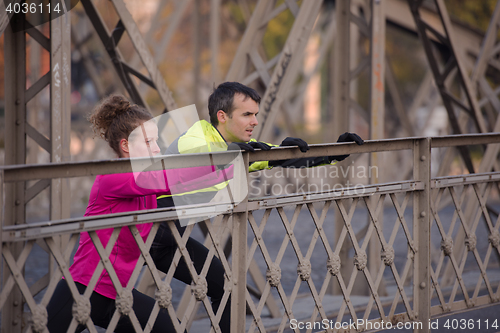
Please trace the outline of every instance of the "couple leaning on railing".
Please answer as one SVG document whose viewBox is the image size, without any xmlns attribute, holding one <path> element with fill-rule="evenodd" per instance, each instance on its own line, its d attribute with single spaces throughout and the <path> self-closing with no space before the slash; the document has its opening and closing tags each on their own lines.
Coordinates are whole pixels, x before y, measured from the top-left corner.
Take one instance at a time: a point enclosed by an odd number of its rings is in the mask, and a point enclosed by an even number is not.
<svg viewBox="0 0 500 333">
<path fill-rule="evenodd" d="M 196 203 L 209 202 L 232 181 L 244 181 L 237 177 L 236 165 L 230 164 L 145 171 L 97 176 L 91 191 L 85 216 L 90 216 L 176 206 L 181 203 Z M 269 150 L 274 146 L 251 138 L 253 130 L 258 124 L 257 117 L 261 98 L 255 90 L 235 82 L 227 82 L 218 86 L 210 96 L 208 105 L 211 123 L 203 120 L 198 121 L 169 145 L 166 154 L 181 154 L 211 152 L 230 150 L 252 152 L 256 149 Z M 130 104 L 124 97 L 113 95 L 104 100 L 94 111 L 89 119 L 96 134 L 105 139 L 119 158 L 150 157 L 160 154 L 157 121 L 142 107 Z M 141 253 L 129 228 L 123 226 L 109 255 L 109 259 L 122 286 L 126 287 Z M 115 312 L 117 293 L 109 273 L 105 269 L 95 284 L 90 298 L 92 323 L 107 328 Z M 79 246 L 74 257 L 74 261 L 69 270 L 79 292 L 83 294 L 92 279 L 93 274 L 101 259 L 88 232 L 83 232 L 80 236 Z M 68 282 L 63 279 L 59 283 L 47 307 L 48 317 L 47 326 L 50 332 L 66 332 L 73 319 L 72 309 L 73 299 Z M 167 223 L 161 223 L 149 252 L 159 271 L 167 272 L 173 262 L 177 244 Z M 253 171 L 276 167 L 302 168 L 330 164 L 344 159 L 349 155 L 341 155 L 268 161 L 258 161 L 250 164 L 248 171 Z M 214 257 L 206 274 L 207 294 L 211 299 L 213 309 L 216 314 L 224 293 L 224 269 L 220 260 Z M 133 289 L 133 310 L 141 326 L 145 327 L 155 304 L 154 299 Z M 186 246 L 197 272 L 201 272 L 209 251 L 205 246 L 189 237 Z M 151 332 L 174 332 L 175 328 L 167 310 L 161 308 Z M 187 284 L 191 284 L 192 278 L 186 262 L 181 258 L 173 277 Z M 218 325 L 223 333 L 230 331 L 230 299 L 226 304 Z M 121 316 L 114 332 L 133 332 L 134 328 L 129 316 Z M 279 146 L 296 146 L 304 153 L 310 148 L 304 140 L 288 137 Z M 355 142 L 360 145 L 364 142 L 358 135 L 346 132 L 340 136 L 338 142 Z M 136 228 L 145 242 L 151 231 L 152 223 L 139 224 Z M 95 231 L 105 247 L 112 235 L 113 228 Z M 177 231 L 182 235 L 186 227 L 176 220 Z M 86 328 L 80 324 L 76 331 L 82 331 Z"/>
</svg>

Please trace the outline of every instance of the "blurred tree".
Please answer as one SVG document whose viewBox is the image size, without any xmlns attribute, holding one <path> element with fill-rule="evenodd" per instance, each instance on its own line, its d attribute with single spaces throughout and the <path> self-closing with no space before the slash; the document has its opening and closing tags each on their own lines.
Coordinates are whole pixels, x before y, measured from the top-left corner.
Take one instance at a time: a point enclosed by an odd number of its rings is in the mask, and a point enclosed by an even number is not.
<svg viewBox="0 0 500 333">
<path fill-rule="evenodd" d="M 494 10 L 497 0 L 445 0 L 446 7 L 449 13 L 452 17 L 484 32 L 486 31 L 490 22 L 491 16 Z"/>
</svg>

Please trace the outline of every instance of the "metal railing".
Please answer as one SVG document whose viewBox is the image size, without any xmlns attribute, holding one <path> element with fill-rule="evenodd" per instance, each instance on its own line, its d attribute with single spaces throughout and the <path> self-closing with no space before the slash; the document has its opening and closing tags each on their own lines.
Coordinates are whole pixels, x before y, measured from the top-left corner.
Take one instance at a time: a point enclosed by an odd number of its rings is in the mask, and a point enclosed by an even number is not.
<svg viewBox="0 0 500 333">
<path fill-rule="evenodd" d="M 28 166 L 7 166 L 0 169 L 0 197 L 2 204 L 2 250 L 4 278 L 0 298 L 0 310 L 15 308 L 24 314 L 22 318 L 3 316 L 1 320 L 11 320 L 13 332 L 44 332 L 47 319 L 46 307 L 59 280 L 64 276 L 76 301 L 70 331 L 84 323 L 90 332 L 97 332 L 89 316 L 89 298 L 92 288 L 80 295 L 68 270 L 75 245 L 81 232 L 88 231 L 102 259 L 88 286 L 93 287 L 102 271 L 107 270 L 118 293 L 117 307 L 107 331 L 112 332 L 121 316 L 128 315 L 137 332 L 143 331 L 130 306 L 130 290 L 135 286 L 144 264 L 151 273 L 157 290 L 155 307 L 143 332 L 149 332 L 161 308 L 166 308 L 179 333 L 193 326 L 199 304 L 203 304 L 211 324 L 211 331 L 219 332 L 218 324 L 225 304 L 231 298 L 232 332 L 324 330 L 330 332 L 389 328 L 402 324 L 412 324 L 415 331 L 430 331 L 428 321 L 438 316 L 499 303 L 500 293 L 500 212 L 499 172 L 431 178 L 431 148 L 495 144 L 500 143 L 500 134 L 415 138 L 368 141 L 363 145 L 347 144 L 313 145 L 306 154 L 295 148 L 283 148 L 243 155 L 247 162 L 290 158 L 406 150 L 413 152 L 413 180 L 367 185 L 362 188 L 343 188 L 322 192 L 299 193 L 246 200 L 234 207 L 230 204 L 187 206 L 180 212 L 183 218 L 195 218 L 219 211 L 218 217 L 195 224 L 205 230 L 205 245 L 210 251 L 201 273 L 188 264 L 193 281 L 188 301 L 176 309 L 171 286 L 175 269 L 181 259 L 192 262 L 185 244 L 196 226 L 191 224 L 181 236 L 173 223 L 168 223 L 177 244 L 173 262 L 165 277 L 161 277 L 148 252 L 160 222 L 179 218 L 171 208 L 7 226 L 4 222 L 4 188 L 10 184 L 32 180 L 131 172 L 130 162 L 124 160 Z M 121 228 L 129 228 L 141 252 L 141 256 L 126 287 L 122 287 L 108 258 Z M 220 258 L 225 270 L 225 291 L 219 311 L 215 314 L 206 295 L 206 275 L 213 256 Z M 46 250 L 56 262 L 38 281 L 26 281 L 27 260 L 36 244 Z M 153 221 L 153 228 L 145 242 L 141 237 L 135 225 Z M 110 241 L 104 246 L 94 231 L 106 228 L 114 228 Z M 9 296 L 18 290 L 26 303 L 26 311 L 18 304 L 9 304 Z M 377 242 L 381 253 L 368 252 L 370 242 Z M 332 230 L 334 223 L 342 223 L 341 231 L 336 235 Z M 368 296 L 356 296 L 360 286 L 366 288 Z M 329 292 L 333 284 L 341 292 L 337 297 Z M 281 317 L 271 318 L 268 311 L 282 313 Z M 199 159 L 193 154 L 192 165 L 200 165 Z M 348 254 L 342 253 L 346 245 L 353 249 Z M 340 219 L 335 220 L 335 209 Z"/>
</svg>

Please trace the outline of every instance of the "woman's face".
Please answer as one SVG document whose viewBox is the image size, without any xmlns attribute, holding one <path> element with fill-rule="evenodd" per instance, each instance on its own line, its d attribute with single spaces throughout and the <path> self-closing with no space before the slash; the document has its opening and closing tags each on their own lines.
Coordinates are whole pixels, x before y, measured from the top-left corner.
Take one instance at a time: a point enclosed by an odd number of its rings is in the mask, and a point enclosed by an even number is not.
<svg viewBox="0 0 500 333">
<path fill-rule="evenodd" d="M 128 142 L 129 153 L 130 157 L 149 157 L 154 156 L 160 153 L 160 149 L 157 143 L 158 137 L 158 130 L 157 126 L 153 120 L 145 122 L 139 126 L 130 134 Z"/>
</svg>

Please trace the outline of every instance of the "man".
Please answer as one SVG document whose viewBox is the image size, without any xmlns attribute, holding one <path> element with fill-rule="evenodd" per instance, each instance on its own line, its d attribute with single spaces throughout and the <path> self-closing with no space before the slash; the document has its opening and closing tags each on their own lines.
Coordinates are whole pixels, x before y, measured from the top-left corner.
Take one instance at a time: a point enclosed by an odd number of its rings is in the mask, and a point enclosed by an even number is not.
<svg viewBox="0 0 500 333">
<path fill-rule="evenodd" d="M 204 120 L 198 121 L 189 129 L 175 140 L 167 149 L 167 154 L 180 154 L 209 152 L 231 150 L 240 150 L 252 152 L 256 149 L 270 150 L 274 145 L 257 141 L 251 138 L 254 129 L 258 124 L 257 117 L 261 98 L 255 90 L 237 82 L 226 82 L 219 85 L 210 96 L 208 106 L 210 119 L 210 123 Z M 312 158 L 304 158 L 276 161 L 261 161 L 252 163 L 249 168 L 250 172 L 278 166 L 285 167 L 310 167 L 327 164 L 344 159 L 350 155 L 342 155 L 340 156 L 328 156 Z M 279 146 L 298 146 L 302 152 L 306 152 L 309 148 L 307 143 L 301 139 L 288 137 Z M 364 142 L 358 135 L 346 132 L 340 136 L 337 142 L 355 142 L 361 146 Z"/>
<path fill-rule="evenodd" d="M 208 106 L 209 110 L 210 122 L 203 120 L 197 122 L 175 140 L 168 148 L 166 154 L 182 154 L 211 152 L 231 150 L 240 150 L 252 152 L 256 149 L 270 150 L 275 145 L 259 142 L 251 138 L 253 131 L 258 124 L 257 118 L 261 98 L 255 90 L 236 82 L 226 82 L 219 85 L 210 96 Z M 249 167 L 250 172 L 278 166 L 285 167 L 310 167 L 327 164 L 345 159 L 348 155 L 308 158 L 302 158 L 274 161 L 260 161 L 252 163 Z M 214 257 L 206 277 L 208 284 L 208 293 L 211 298 L 214 311 L 218 309 L 224 289 L 224 270 L 219 260 Z M 176 249 L 176 245 L 167 223 L 162 223 L 155 238 L 151 249 L 152 253 L 161 253 L 164 262 L 172 261 Z M 176 196 L 175 204 L 192 204 L 208 202 L 220 190 L 225 188 L 229 182 L 224 182 L 212 187 Z M 198 274 L 201 270 L 209 250 L 190 237 L 185 247 L 189 252 Z M 192 283 L 185 261 L 181 260 L 176 270 L 175 277 L 186 283 Z M 287 137 L 279 146 L 298 146 L 302 152 L 306 152 L 309 148 L 306 142 L 300 139 Z M 226 305 L 219 325 L 223 333 L 228 332 L 230 319 L 230 300 Z M 338 142 L 349 142 L 353 141 L 360 145 L 364 142 L 358 135 L 346 132 L 340 136 Z M 158 198 L 158 207 L 175 207 L 172 196 L 162 196 Z M 182 235 L 184 229 L 177 220 L 176 225 Z"/>
</svg>

